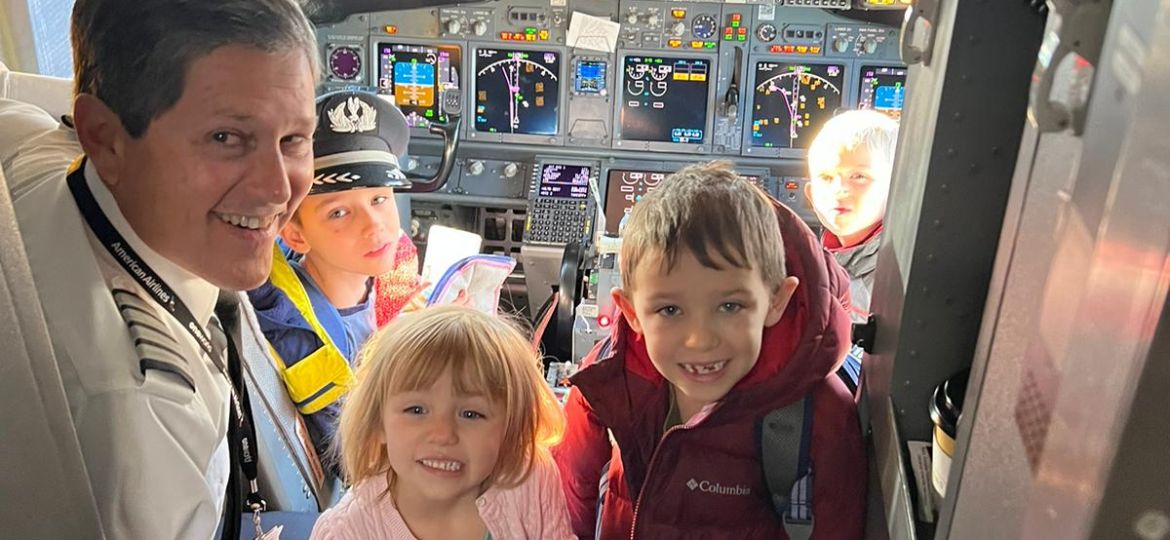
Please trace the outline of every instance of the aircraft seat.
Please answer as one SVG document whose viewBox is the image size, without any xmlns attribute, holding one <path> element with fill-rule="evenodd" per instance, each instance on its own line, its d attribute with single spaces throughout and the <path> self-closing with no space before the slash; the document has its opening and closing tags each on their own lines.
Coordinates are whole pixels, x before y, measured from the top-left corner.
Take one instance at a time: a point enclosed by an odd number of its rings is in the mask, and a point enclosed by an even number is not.
<svg viewBox="0 0 1170 540">
<path fill-rule="evenodd" d="M 8 70 L 7 66 L 0 62 L 0 97 L 25 102 L 44 110 L 54 119 L 59 119 L 63 116 L 72 114 L 72 101 L 73 89 L 71 79 L 45 76 Z"/>
<path fill-rule="evenodd" d="M 316 512 L 329 507 L 341 496 L 340 482 L 323 474 L 321 466 L 313 449 L 301 416 L 288 396 L 271 354 L 271 349 L 259 326 L 259 322 L 244 293 L 240 293 L 243 316 L 241 320 L 241 353 L 248 385 L 261 458 L 259 462 L 261 493 L 266 499 L 270 509 L 299 512 Z"/>
<path fill-rule="evenodd" d="M 61 538 L 76 537 L 97 538 L 101 536 L 100 523 L 44 316 L 37 298 L 35 286 L 9 194 L 4 170 L 0 166 L 0 335 L 4 336 L 4 353 L 0 368 L 0 407 L 9 412 L 0 416 L 0 471 L 0 493 L 8 494 L 0 508 L 0 518 L 6 538 Z"/>
</svg>

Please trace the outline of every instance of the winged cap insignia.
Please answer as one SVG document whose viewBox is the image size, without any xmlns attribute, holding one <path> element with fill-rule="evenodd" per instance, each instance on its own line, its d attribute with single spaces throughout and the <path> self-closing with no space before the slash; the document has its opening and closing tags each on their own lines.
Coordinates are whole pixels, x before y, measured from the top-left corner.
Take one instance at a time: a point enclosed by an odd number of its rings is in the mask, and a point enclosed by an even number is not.
<svg viewBox="0 0 1170 540">
<path fill-rule="evenodd" d="M 372 105 L 356 97 L 349 97 L 328 112 L 331 131 L 338 133 L 357 133 L 377 130 L 377 111 Z"/>
</svg>

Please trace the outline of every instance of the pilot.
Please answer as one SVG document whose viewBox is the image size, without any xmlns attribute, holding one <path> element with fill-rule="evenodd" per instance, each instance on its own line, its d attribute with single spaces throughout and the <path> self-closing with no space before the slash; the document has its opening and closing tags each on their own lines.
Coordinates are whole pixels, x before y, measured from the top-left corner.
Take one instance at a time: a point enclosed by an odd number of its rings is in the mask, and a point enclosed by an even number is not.
<svg viewBox="0 0 1170 540">
<path fill-rule="evenodd" d="M 317 99 L 318 126 L 314 136 L 315 174 L 310 192 L 281 233 L 281 238 L 296 254 L 289 261 L 281 249 L 273 249 L 273 270 L 268 282 L 248 293 L 263 332 L 274 350 L 288 394 L 302 414 L 318 458 L 336 477 L 340 471 L 330 450 L 340 412 L 340 399 L 352 383 L 351 362 L 379 322 L 387 322 L 413 299 L 416 308 L 425 303 L 414 244 L 401 228 L 393 190 L 412 185 L 399 168 L 399 157 L 406 154 L 410 136 L 404 113 L 384 99 L 367 92 L 334 92 Z"/>
<path fill-rule="evenodd" d="M 255 288 L 268 277 L 275 235 L 308 190 L 312 179 L 313 92 L 318 68 L 313 30 L 295 0 L 222 0 L 214 2 L 180 2 L 172 0 L 76 0 L 72 14 L 75 90 L 73 117 L 84 156 L 63 154 L 64 145 L 26 149 L 10 172 L 17 216 L 49 330 L 101 525 L 106 538 L 211 538 L 222 519 L 238 528 L 241 506 L 224 502 L 237 499 L 242 486 L 229 486 L 229 472 L 245 437 L 234 404 L 236 382 L 219 319 L 234 312 L 216 308 L 222 292 Z"/>
</svg>

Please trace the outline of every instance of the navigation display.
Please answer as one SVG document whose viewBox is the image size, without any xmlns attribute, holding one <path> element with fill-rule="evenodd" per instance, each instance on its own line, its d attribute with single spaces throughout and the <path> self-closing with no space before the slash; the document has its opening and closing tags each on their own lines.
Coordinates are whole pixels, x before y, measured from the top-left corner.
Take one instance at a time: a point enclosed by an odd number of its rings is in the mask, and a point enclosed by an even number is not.
<svg viewBox="0 0 1170 540">
<path fill-rule="evenodd" d="M 840 64 L 807 64 L 761 61 L 755 65 L 755 89 L 751 131 L 751 146 L 767 148 L 807 148 L 821 127 L 842 105 L 844 66 Z"/>
<path fill-rule="evenodd" d="M 461 55 L 461 49 L 457 46 L 433 46 L 396 43 L 378 43 L 379 60 L 378 84 L 379 92 L 393 96 L 393 101 L 405 115 L 410 127 L 427 127 L 433 122 L 445 123 L 448 119 L 443 107 L 442 93 L 450 91 L 459 92 Z"/>
<path fill-rule="evenodd" d="M 861 77 L 858 109 L 871 109 L 886 114 L 896 120 L 900 119 L 905 97 L 905 86 L 907 75 L 907 69 L 899 67 L 863 66 L 861 70 Z"/>
<path fill-rule="evenodd" d="M 627 56 L 624 62 L 621 110 L 620 114 L 621 138 L 627 140 L 698 144 L 704 142 L 708 107 L 708 93 L 710 61 L 706 59 L 636 56 Z"/>
<path fill-rule="evenodd" d="M 480 48 L 475 53 L 475 130 L 480 132 L 543 135 L 557 135 L 559 126 L 558 121 L 560 86 L 560 53 L 552 51 L 533 51 Z"/>
<path fill-rule="evenodd" d="M 606 234 L 617 235 L 621 224 L 637 202 L 641 201 L 644 196 L 658 187 L 661 183 L 670 173 L 662 172 L 635 170 L 609 170 L 607 179 L 606 198 L 605 204 Z"/>
<path fill-rule="evenodd" d="M 540 197 L 579 199 L 587 199 L 589 180 L 592 173 L 592 168 L 588 166 L 555 164 L 543 164 L 538 189 L 538 193 Z"/>
</svg>

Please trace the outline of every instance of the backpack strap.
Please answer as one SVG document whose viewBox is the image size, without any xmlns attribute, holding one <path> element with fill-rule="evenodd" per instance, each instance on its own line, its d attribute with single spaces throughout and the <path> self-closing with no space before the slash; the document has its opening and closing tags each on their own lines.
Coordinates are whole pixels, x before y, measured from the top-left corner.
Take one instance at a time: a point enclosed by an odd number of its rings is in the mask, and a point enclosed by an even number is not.
<svg viewBox="0 0 1170 540">
<path fill-rule="evenodd" d="M 812 418 L 812 395 L 782 408 L 772 411 L 764 417 L 761 427 L 761 458 L 766 482 L 774 509 L 783 519 L 785 530 L 790 540 L 807 540 L 811 537 L 814 521 L 812 510 L 812 473 L 810 454 Z"/>
</svg>

